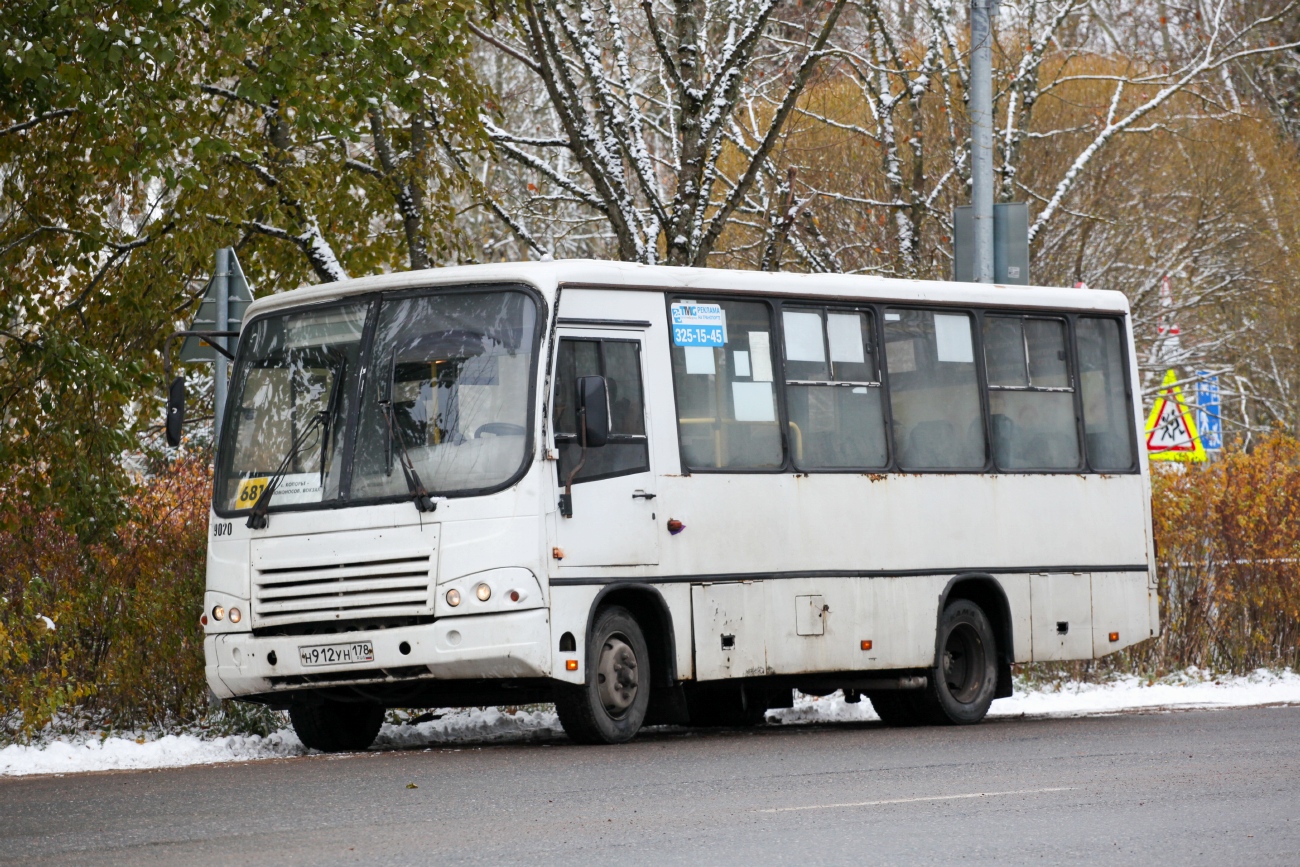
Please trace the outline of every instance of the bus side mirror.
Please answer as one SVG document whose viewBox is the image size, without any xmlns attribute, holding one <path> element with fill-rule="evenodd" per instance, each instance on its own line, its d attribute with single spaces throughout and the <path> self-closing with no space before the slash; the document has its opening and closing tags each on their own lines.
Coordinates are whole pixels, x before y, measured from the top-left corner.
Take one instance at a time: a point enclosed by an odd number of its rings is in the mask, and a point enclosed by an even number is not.
<svg viewBox="0 0 1300 867">
<path fill-rule="evenodd" d="M 585 436 L 581 441 L 585 447 L 601 447 L 606 444 L 610 430 L 610 416 L 606 381 L 604 376 L 582 376 L 577 378 L 577 410 L 582 422 Z"/>
<path fill-rule="evenodd" d="M 167 445 L 174 448 L 180 445 L 184 420 L 186 393 L 185 380 L 183 376 L 178 376 L 170 383 L 165 424 L 165 432 Z"/>
</svg>

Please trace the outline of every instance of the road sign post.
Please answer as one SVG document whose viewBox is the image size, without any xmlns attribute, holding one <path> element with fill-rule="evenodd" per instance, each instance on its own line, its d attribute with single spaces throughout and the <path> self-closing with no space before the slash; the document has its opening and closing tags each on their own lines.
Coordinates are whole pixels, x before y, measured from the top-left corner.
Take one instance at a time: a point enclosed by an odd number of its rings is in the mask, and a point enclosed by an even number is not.
<svg viewBox="0 0 1300 867">
<path fill-rule="evenodd" d="M 229 318 L 229 263 L 232 252 L 229 248 L 220 248 L 216 254 L 216 267 L 213 279 L 216 299 L 216 331 L 223 332 L 228 330 Z M 224 414 L 228 381 L 228 369 L 226 356 L 216 352 L 214 363 L 214 441 L 219 440 Z M 225 337 L 217 337 L 223 348 L 230 349 Z"/>
<path fill-rule="evenodd" d="M 181 362 L 213 363 L 214 387 L 214 441 L 218 438 L 223 425 L 228 383 L 229 362 L 228 357 L 235 347 L 230 335 L 239 333 L 246 309 L 252 301 L 252 294 L 233 248 L 222 248 L 217 251 L 214 273 L 205 289 L 198 311 L 186 332 L 179 332 L 185 336 L 179 357 Z"/>
</svg>

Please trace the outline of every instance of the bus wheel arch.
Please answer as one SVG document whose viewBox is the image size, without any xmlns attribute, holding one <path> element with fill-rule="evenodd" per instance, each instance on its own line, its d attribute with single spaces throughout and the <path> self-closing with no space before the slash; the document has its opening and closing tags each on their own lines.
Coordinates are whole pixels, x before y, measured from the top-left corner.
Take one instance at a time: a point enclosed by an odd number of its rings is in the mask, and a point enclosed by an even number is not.
<svg viewBox="0 0 1300 867">
<path fill-rule="evenodd" d="M 948 605 L 959 599 L 969 600 L 981 608 L 990 622 L 997 644 L 997 682 L 994 699 L 1012 696 L 1013 624 L 1009 601 L 1000 583 L 989 573 L 964 573 L 953 577 L 948 583 L 940 595 L 936 614 L 936 659 L 942 650 L 938 645 L 941 637 L 939 628 Z"/>
<path fill-rule="evenodd" d="M 645 638 L 651 667 L 652 687 L 670 687 L 676 684 L 676 646 L 671 613 L 661 593 L 651 585 L 639 583 L 615 583 L 604 586 L 590 605 L 585 635 L 586 644 L 590 644 L 597 617 L 602 609 L 611 606 L 618 606 L 627 610 L 637 621 Z"/>
</svg>

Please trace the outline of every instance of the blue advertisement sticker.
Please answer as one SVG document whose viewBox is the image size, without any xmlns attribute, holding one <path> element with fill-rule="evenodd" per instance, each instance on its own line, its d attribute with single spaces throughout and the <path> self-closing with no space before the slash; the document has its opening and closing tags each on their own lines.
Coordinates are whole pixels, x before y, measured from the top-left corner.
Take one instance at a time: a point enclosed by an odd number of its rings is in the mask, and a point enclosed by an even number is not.
<svg viewBox="0 0 1300 867">
<path fill-rule="evenodd" d="M 678 302 L 671 305 L 671 323 L 674 345 L 681 347 L 721 347 L 726 345 L 727 339 L 724 313 L 719 304 L 703 304 L 688 302 Z"/>
</svg>

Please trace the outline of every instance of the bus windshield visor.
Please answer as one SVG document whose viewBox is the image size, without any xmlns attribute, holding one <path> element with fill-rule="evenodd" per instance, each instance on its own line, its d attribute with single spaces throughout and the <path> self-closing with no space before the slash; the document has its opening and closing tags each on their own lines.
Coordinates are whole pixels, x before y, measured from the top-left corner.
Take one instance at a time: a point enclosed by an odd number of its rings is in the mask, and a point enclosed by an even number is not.
<svg viewBox="0 0 1300 867">
<path fill-rule="evenodd" d="M 271 506 L 321 503 L 338 498 L 346 422 L 354 389 L 349 385 L 359 368 L 366 304 L 352 304 L 265 318 L 254 323 L 242 349 L 232 386 L 235 396 L 223 436 L 222 458 L 216 488 L 216 507 L 223 511 L 251 509 L 282 463 L 286 468 L 271 497 Z"/>
<path fill-rule="evenodd" d="M 528 442 L 529 406 L 536 339 L 536 305 L 530 296 L 517 290 L 444 292 L 385 301 L 381 308 L 361 404 L 350 499 L 359 500 L 410 496 L 400 462 L 407 459 L 431 495 L 483 493 L 507 484 L 523 467 Z"/>
</svg>

